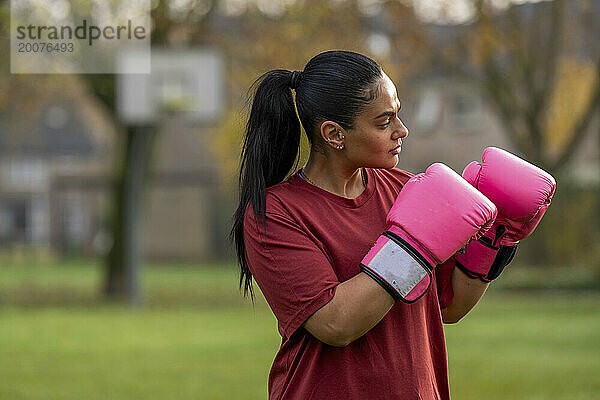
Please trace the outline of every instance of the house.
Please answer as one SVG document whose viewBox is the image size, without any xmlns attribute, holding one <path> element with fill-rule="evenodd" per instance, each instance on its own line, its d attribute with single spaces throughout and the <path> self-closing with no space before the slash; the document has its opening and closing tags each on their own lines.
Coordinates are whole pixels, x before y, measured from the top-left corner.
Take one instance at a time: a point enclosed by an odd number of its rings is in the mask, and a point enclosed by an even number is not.
<svg viewBox="0 0 600 400">
<path fill-rule="evenodd" d="M 67 256 L 96 256 L 106 254 L 111 245 L 110 219 L 113 214 L 115 176 L 123 151 L 119 134 L 105 108 L 92 94 L 80 76 L 39 76 L 24 80 L 14 78 L 13 95 L 16 100 L 0 112 L 0 251 Z M 150 260 L 175 259 L 185 260 L 212 259 L 226 251 L 227 244 L 220 238 L 225 236 L 227 227 L 220 221 L 228 218 L 229 209 L 224 209 L 218 186 L 219 178 L 206 140 L 211 128 L 187 123 L 184 119 L 166 116 L 157 126 L 149 185 L 145 190 L 143 244 L 145 256 Z"/>
<path fill-rule="evenodd" d="M 108 117 L 89 94 L 83 82 L 75 76 L 34 76 L 27 80 L 14 78 L 12 91 L 13 99 L 8 107 L 0 110 L 0 244 L 3 249 L 20 248 L 42 250 L 54 249 L 63 255 L 77 249 L 87 252 L 100 246 L 99 233 L 109 201 L 106 190 L 109 185 L 115 159 L 116 135 Z"/>
</svg>

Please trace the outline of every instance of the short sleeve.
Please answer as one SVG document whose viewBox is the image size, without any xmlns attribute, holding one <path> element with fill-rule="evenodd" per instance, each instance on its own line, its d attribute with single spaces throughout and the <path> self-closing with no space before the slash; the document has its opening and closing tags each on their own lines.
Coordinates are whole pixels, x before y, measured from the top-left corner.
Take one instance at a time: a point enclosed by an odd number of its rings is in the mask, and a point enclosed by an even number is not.
<svg viewBox="0 0 600 400">
<path fill-rule="evenodd" d="M 455 261 L 453 256 L 450 259 L 440 265 L 436 266 L 435 270 L 436 278 L 436 283 L 440 308 L 443 309 L 447 307 L 451 302 L 454 296 L 452 284 L 452 274 L 455 267 Z"/>
<path fill-rule="evenodd" d="M 332 299 L 339 281 L 327 256 L 300 226 L 288 215 L 272 212 L 266 212 L 266 237 L 263 223 L 257 222 L 251 207 L 246 212 L 244 223 L 244 238 L 248 265 L 251 272 L 277 319 L 280 335 L 289 337 L 315 312 L 326 304 Z"/>
</svg>

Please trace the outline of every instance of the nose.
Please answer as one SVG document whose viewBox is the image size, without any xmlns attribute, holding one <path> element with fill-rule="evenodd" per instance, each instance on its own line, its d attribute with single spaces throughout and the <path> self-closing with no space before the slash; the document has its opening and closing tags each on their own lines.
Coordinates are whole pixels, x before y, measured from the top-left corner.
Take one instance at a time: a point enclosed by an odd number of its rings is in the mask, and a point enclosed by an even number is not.
<svg viewBox="0 0 600 400">
<path fill-rule="evenodd" d="M 406 127 L 400 119 L 398 119 L 399 125 L 399 126 L 394 132 L 392 136 L 393 140 L 396 140 L 400 138 L 404 138 L 408 136 L 409 134 L 408 128 Z"/>
</svg>

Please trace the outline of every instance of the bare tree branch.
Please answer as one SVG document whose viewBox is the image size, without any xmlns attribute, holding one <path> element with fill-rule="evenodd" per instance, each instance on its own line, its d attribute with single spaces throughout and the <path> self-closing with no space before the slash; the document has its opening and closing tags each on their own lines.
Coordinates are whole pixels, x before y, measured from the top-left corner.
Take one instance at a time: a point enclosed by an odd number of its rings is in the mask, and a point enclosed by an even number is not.
<svg viewBox="0 0 600 400">
<path fill-rule="evenodd" d="M 553 0 L 552 15 L 550 27 L 550 37 L 548 41 L 548 51 L 546 56 L 542 62 L 545 67 L 545 72 L 541 87 L 536 92 L 534 103 L 538 105 L 539 111 L 544 110 L 549 102 L 551 92 L 554 87 L 558 62 L 558 57 L 561 47 L 560 39 L 563 31 L 564 9 L 564 0 Z"/>
<path fill-rule="evenodd" d="M 500 120 L 504 127 L 510 141 L 520 151 L 524 153 L 529 153 L 529 146 L 520 133 L 517 120 L 518 114 L 516 105 L 516 100 L 513 96 L 513 93 L 503 83 L 503 79 L 499 70 L 493 63 L 488 63 L 484 68 L 484 77 L 482 85 L 492 103 L 492 105 L 500 114 Z"/>
</svg>

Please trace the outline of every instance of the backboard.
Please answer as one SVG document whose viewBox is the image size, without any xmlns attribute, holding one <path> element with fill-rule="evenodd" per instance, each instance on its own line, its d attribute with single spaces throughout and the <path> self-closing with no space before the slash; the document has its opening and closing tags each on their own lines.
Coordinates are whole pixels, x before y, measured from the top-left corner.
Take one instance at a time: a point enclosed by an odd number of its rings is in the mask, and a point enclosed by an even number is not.
<svg viewBox="0 0 600 400">
<path fill-rule="evenodd" d="M 201 123 L 210 123 L 218 119 L 222 112 L 224 103 L 223 82 L 224 68 L 221 55 L 215 50 L 202 48 L 173 49 L 153 48 L 151 52 L 151 73 L 144 74 L 119 73 L 117 77 L 117 112 L 122 121 L 129 124 L 140 124 L 151 125 L 160 119 L 165 113 L 179 113 L 194 122 Z M 136 64 L 143 62 L 144 54 L 132 50 L 119 54 L 117 71 L 136 71 Z"/>
</svg>

